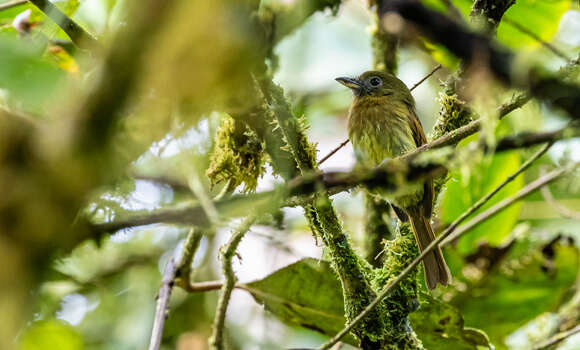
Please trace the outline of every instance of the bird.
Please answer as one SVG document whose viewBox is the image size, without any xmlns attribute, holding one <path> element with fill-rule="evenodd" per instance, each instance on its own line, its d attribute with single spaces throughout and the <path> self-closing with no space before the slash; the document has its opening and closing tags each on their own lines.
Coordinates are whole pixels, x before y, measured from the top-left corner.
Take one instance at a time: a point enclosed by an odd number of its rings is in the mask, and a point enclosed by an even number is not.
<svg viewBox="0 0 580 350">
<path fill-rule="evenodd" d="M 384 160 L 397 157 L 415 149 L 428 141 L 417 116 L 414 99 L 409 89 L 400 79 L 385 71 L 368 71 L 357 77 L 340 77 L 335 80 L 351 89 L 354 95 L 348 115 L 348 135 L 356 156 L 358 166 L 369 168 L 379 166 Z M 403 194 L 388 197 L 379 190 L 374 190 L 371 194 L 389 201 L 398 218 L 404 222 L 409 221 L 416 241 L 421 252 L 434 240 L 435 236 L 430 223 L 433 205 L 434 192 L 432 179 L 422 185 L 416 186 Z M 426 286 L 432 290 L 439 284 L 445 286 L 452 282 L 451 274 L 443 256 L 441 249 L 437 247 L 424 257 L 423 263 Z"/>
</svg>

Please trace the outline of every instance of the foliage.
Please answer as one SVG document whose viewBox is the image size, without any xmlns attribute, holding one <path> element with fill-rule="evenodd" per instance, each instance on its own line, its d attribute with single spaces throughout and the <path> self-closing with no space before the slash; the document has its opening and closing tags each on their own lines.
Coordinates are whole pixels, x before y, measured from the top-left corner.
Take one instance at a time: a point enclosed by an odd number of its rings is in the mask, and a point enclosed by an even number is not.
<svg viewBox="0 0 580 350">
<path fill-rule="evenodd" d="M 341 340 L 346 346 L 367 349 L 528 349 L 580 324 L 579 251 L 580 183 L 578 170 L 569 170 L 555 182 L 502 209 L 443 248 L 455 281 L 427 292 L 420 269 L 406 269 L 420 254 L 410 225 L 397 220 L 389 205 L 358 194 L 380 187 L 384 193 L 396 193 L 434 176 L 438 196 L 431 224 L 436 233 L 461 230 L 554 169 L 572 169 L 578 160 L 578 128 L 571 111 L 580 90 L 580 61 L 562 58 L 579 56 L 578 5 L 571 0 L 426 0 L 422 2 L 472 31 L 485 32 L 478 43 L 505 48 L 504 60 L 489 62 L 462 37 L 454 38 L 470 51 L 471 66 L 454 56 L 450 47 L 437 42 L 438 22 L 426 29 L 403 13 L 382 15 L 384 7 L 405 1 L 273 0 L 95 0 L 20 1 L 0 0 L 0 254 L 6 269 L 0 269 L 0 349 L 159 349 L 192 349 L 314 348 L 356 322 Z M 357 75 L 374 65 L 395 71 L 408 86 L 427 78 L 413 89 L 419 119 L 432 142 L 420 155 L 387 160 L 379 170 L 358 168 L 348 145 L 322 163 L 323 155 L 345 140 L 350 94 L 332 80 L 338 76 Z M 516 171 L 546 141 L 559 141 L 544 155 L 455 227 L 459 218 Z M 475 5 L 484 17 L 508 4 L 502 20 L 487 28 L 470 15 Z M 492 77 L 504 62 L 509 76 Z M 243 226 L 230 237 L 231 229 L 244 216 Z M 494 120 L 499 111 L 510 110 L 499 123 Z M 191 246 L 188 232 L 197 232 L 194 250 Z M 546 70 L 549 80 L 530 73 Z M 371 310 L 366 307 L 389 289 Z M 440 61 L 444 67 L 426 76 Z M 566 349 L 566 340 L 552 347 Z"/>
</svg>

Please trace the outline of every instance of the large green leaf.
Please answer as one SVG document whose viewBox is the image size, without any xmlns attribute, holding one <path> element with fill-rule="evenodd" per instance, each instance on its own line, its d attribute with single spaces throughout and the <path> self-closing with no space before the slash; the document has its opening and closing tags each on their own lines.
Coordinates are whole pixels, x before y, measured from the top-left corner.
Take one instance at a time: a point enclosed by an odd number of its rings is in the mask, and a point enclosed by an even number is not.
<svg viewBox="0 0 580 350">
<path fill-rule="evenodd" d="M 345 322 L 342 293 L 342 288 L 334 273 L 327 262 L 310 258 L 306 258 L 283 268 L 260 280 L 246 284 L 247 289 L 257 301 L 280 320 L 289 324 L 301 326 L 328 335 L 333 335 L 339 332 L 344 326 Z M 356 340 L 350 335 L 343 340 L 355 346 Z"/>
<path fill-rule="evenodd" d="M 498 349 L 505 349 L 504 338 L 542 313 L 556 310 L 564 302 L 569 290 L 574 284 L 578 275 L 579 257 L 577 248 L 568 244 L 568 239 L 554 240 L 547 244 L 524 239 L 516 241 L 499 261 L 492 261 L 492 267 L 488 272 L 477 266 L 488 266 L 484 256 L 480 256 L 473 265 L 464 266 L 461 273 L 455 272 L 456 285 L 462 286 L 460 291 L 446 291 L 445 293 L 453 305 L 459 308 L 467 324 L 484 330 Z M 494 260 L 501 255 L 495 255 Z"/>
<path fill-rule="evenodd" d="M 521 164 L 520 155 L 516 152 L 505 152 L 482 159 L 484 160 L 467 171 L 456 171 L 451 174 L 451 179 L 447 182 L 446 187 L 440 207 L 441 219 L 444 224 L 450 224 L 477 201 L 495 188 L 511 174 L 515 172 Z M 463 253 L 471 252 L 476 249 L 478 242 L 485 241 L 495 245 L 500 244 L 504 238 L 508 236 L 518 220 L 521 204 L 517 203 L 512 205 L 491 219 L 486 221 L 470 231 L 459 240 L 458 247 L 459 251 Z M 523 177 L 519 176 L 499 192 L 481 208 L 465 221 L 485 210 L 493 205 L 517 192 L 524 184 Z"/>
<path fill-rule="evenodd" d="M 263 279 L 243 285 L 243 288 L 250 292 L 256 300 L 275 316 L 283 322 L 308 328 L 330 336 L 334 335 L 344 327 L 346 321 L 344 317 L 342 291 L 341 286 L 328 262 L 310 258 L 306 258 L 281 269 Z M 464 328 L 462 317 L 456 309 L 429 296 L 423 294 L 420 308 L 410 316 L 411 324 L 422 341 L 430 349 L 452 348 L 457 349 L 475 349 L 479 346 L 489 347 L 487 337 L 480 331 L 472 329 Z M 353 336 L 349 335 L 342 340 L 353 345 L 357 342 Z"/>
</svg>

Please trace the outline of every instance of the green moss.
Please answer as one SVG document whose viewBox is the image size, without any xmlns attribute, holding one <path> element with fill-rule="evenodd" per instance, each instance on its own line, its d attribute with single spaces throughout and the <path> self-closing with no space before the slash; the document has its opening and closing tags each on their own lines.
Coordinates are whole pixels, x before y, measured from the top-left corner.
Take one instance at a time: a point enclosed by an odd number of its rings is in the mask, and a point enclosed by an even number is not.
<svg viewBox="0 0 580 350">
<path fill-rule="evenodd" d="M 245 124 L 236 121 L 229 117 L 225 117 L 222 121 L 217 133 L 215 141 L 215 147 L 211 156 L 210 165 L 206 172 L 211 181 L 212 185 L 222 182 L 229 182 L 228 187 L 232 190 L 243 183 L 244 185 L 244 191 L 254 191 L 257 185 L 257 180 L 265 173 L 265 155 L 262 143 L 253 132 L 248 129 Z"/>
<path fill-rule="evenodd" d="M 470 110 L 466 107 L 466 103 L 462 100 L 452 91 L 447 91 L 440 93 L 439 98 L 441 107 L 440 112 L 440 116 L 435 123 L 433 135 L 433 139 L 437 139 L 447 133 L 467 124 L 473 120 L 473 116 Z"/>
</svg>

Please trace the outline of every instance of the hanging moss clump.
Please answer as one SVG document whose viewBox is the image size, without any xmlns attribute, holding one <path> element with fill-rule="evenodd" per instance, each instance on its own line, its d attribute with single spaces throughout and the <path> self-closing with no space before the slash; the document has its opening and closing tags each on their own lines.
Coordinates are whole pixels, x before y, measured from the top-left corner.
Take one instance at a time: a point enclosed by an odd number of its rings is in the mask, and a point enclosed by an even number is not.
<svg viewBox="0 0 580 350">
<path fill-rule="evenodd" d="M 264 146 L 255 133 L 249 129 L 246 125 L 227 116 L 222 121 L 217 133 L 215 141 L 215 147 L 210 159 L 210 165 L 206 172 L 213 185 L 223 182 L 228 184 L 228 190 L 234 189 L 243 183 L 245 192 L 255 191 L 258 179 L 265 173 L 265 167 L 266 155 L 264 151 Z"/>
</svg>

